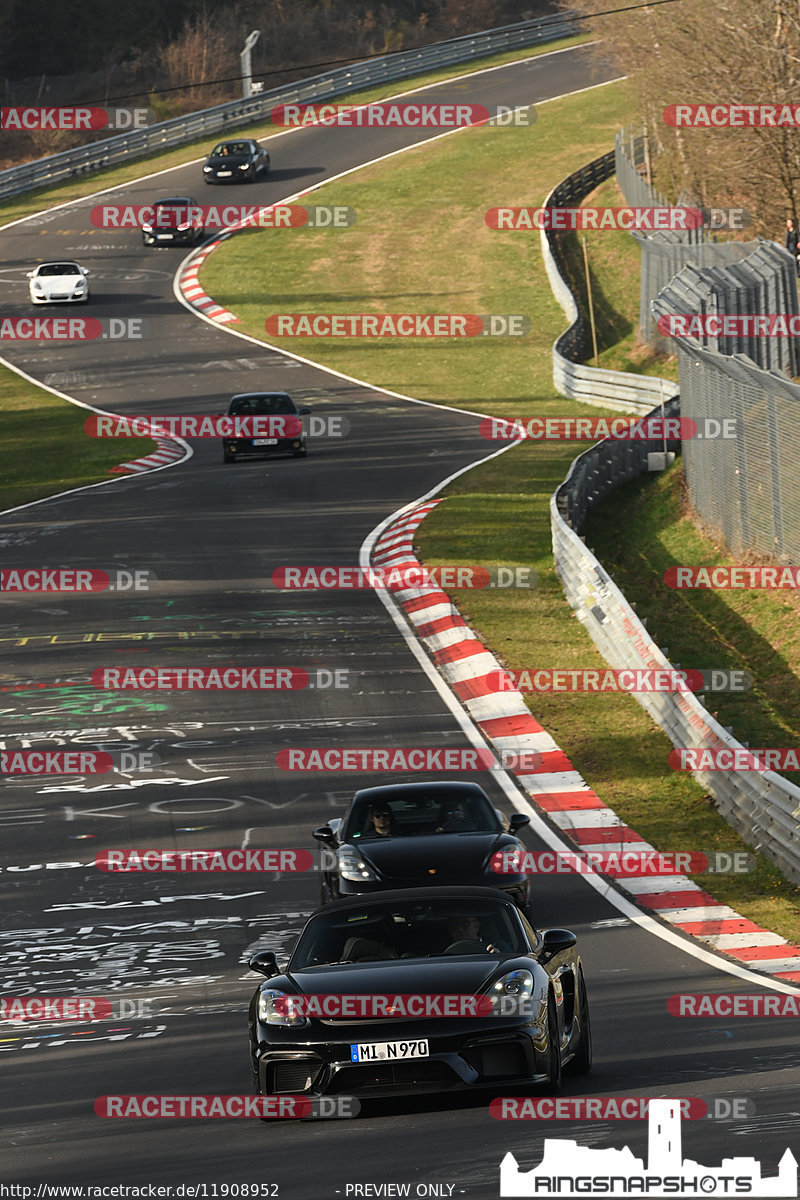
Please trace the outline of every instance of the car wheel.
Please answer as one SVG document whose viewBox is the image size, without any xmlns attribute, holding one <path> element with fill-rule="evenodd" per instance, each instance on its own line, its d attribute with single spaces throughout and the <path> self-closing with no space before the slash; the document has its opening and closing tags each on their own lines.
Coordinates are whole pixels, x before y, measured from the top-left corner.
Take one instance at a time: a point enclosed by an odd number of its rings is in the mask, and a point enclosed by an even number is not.
<svg viewBox="0 0 800 1200">
<path fill-rule="evenodd" d="M 561 1052 L 558 1029 L 558 1022 L 555 1005 L 552 995 L 548 996 L 548 1068 L 547 1073 L 548 1077 L 545 1087 L 546 1094 L 555 1094 L 560 1091 L 562 1078 Z"/>
<path fill-rule="evenodd" d="M 236 455 L 225 452 L 223 454 L 223 462 L 227 464 L 232 463 L 236 461 Z"/>
<path fill-rule="evenodd" d="M 304 440 L 300 448 L 292 449 L 291 454 L 293 458 L 303 457 L 307 456 L 308 450 L 306 441 Z"/>
<path fill-rule="evenodd" d="M 578 1046 L 574 1056 L 566 1069 L 570 1074 L 585 1075 L 591 1070 L 592 1062 L 592 1042 L 588 998 L 582 971 L 579 971 L 578 988 L 579 993 L 578 1004 L 579 1021 L 580 1029 Z"/>
</svg>

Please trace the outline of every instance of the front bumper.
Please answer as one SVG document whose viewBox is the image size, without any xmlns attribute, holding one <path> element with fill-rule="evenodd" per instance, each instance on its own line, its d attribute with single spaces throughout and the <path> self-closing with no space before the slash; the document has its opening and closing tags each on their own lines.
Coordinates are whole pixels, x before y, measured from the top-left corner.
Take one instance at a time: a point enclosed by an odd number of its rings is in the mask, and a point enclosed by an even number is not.
<svg viewBox="0 0 800 1200">
<path fill-rule="evenodd" d="M 35 305 L 52 304 L 58 304 L 83 303 L 88 300 L 89 295 L 88 290 L 78 295 L 59 295 L 50 297 L 44 296 L 36 296 L 30 294 L 31 303 Z"/>
<path fill-rule="evenodd" d="M 269 1041 L 260 1041 L 252 1060 L 261 1094 L 352 1095 L 365 1098 L 527 1085 L 547 1082 L 546 1024 L 485 1018 L 479 1023 L 458 1021 L 463 1030 L 431 1034 L 431 1023 L 388 1022 L 373 1023 L 348 1027 L 315 1023 L 315 1029 L 327 1029 L 326 1040 L 300 1041 L 298 1036 L 303 1030 L 269 1028 Z M 352 1063 L 350 1045 L 357 1041 L 411 1040 L 427 1037 L 430 1057 L 400 1060 Z M 286 1036 L 286 1043 L 278 1044 L 276 1033 Z M 259 1024 L 260 1034 L 267 1033 Z"/>
<path fill-rule="evenodd" d="M 275 453 L 292 453 L 306 449 L 306 442 L 305 435 L 295 437 L 279 438 L 275 439 L 271 445 L 254 445 L 255 439 L 245 438 L 223 438 L 223 451 L 225 455 L 239 458 L 260 456 Z"/>
<path fill-rule="evenodd" d="M 203 230 L 190 229 L 185 231 L 167 230 L 148 232 L 142 230 L 143 242 L 147 245 L 191 245 L 202 236 Z"/>
</svg>

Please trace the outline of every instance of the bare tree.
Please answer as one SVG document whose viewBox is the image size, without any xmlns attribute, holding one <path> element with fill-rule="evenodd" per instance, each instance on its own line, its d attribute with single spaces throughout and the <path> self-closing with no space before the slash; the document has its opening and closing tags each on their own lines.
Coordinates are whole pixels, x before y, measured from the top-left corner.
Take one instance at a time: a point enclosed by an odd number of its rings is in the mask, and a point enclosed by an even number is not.
<svg viewBox="0 0 800 1200">
<path fill-rule="evenodd" d="M 795 127 L 677 128 L 666 123 L 663 110 L 672 105 L 791 105 L 800 98 L 800 8 L 796 0 L 718 0 L 713 4 L 679 0 L 675 3 L 643 8 L 639 11 L 597 17 L 592 24 L 605 56 L 610 56 L 629 77 L 637 99 L 640 120 L 646 125 L 655 154 L 656 185 L 676 198 L 686 192 L 705 205 L 741 205 L 754 216 L 756 231 L 774 233 L 800 204 L 800 138 Z M 562 0 L 564 7 L 576 8 L 590 17 L 609 7 L 606 0 Z"/>
</svg>

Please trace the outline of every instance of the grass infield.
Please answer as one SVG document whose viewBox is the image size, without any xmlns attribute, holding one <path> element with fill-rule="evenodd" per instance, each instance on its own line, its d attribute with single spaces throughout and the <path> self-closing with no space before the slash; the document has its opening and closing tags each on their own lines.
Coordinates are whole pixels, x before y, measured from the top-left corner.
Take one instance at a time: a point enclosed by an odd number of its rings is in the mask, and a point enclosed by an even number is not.
<svg viewBox="0 0 800 1200">
<path fill-rule="evenodd" d="M 207 260 L 201 275 L 206 292 L 241 317 L 244 331 L 348 374 L 431 401 L 509 417 L 611 415 L 554 396 L 550 346 L 565 324 L 543 270 L 538 233 L 488 230 L 484 211 L 496 205 L 539 205 L 557 181 L 613 145 L 613 135 L 633 113 L 624 84 L 614 84 L 539 106 L 537 123 L 529 128 L 469 129 L 358 172 L 314 193 L 320 204 L 348 204 L 358 212 L 357 225 L 344 230 L 252 231 L 235 236 Z M 416 535 L 420 556 L 428 565 L 460 563 L 534 567 L 540 579 L 536 590 L 453 592 L 462 614 L 507 667 L 601 668 L 605 664 L 569 609 L 553 569 L 548 501 L 582 446 L 573 443 L 527 442 L 455 481 Z M 668 769 L 669 741 L 631 696 L 546 694 L 528 698 L 530 707 L 603 800 L 661 851 L 743 850 L 744 846 L 691 777 Z M 313 338 L 264 339 L 264 320 L 272 313 L 358 312 L 519 313 L 532 317 L 532 332 L 522 339 L 356 341 Z M 599 232 L 588 236 L 602 326 L 604 365 L 643 365 L 632 334 L 638 305 L 638 248 L 626 234 Z M 789 939 L 800 939 L 798 893 L 762 855 L 750 876 L 695 877 L 722 902 Z M 748 666 L 761 682 L 761 665 L 721 640 L 710 643 L 705 624 L 679 645 L 662 627 L 658 561 L 645 569 L 648 603 L 658 614 L 658 639 L 683 666 Z M 646 501 L 623 492 L 599 513 L 607 535 L 600 558 L 620 547 L 620 513 L 625 512 L 626 564 L 630 566 L 649 533 L 635 530 L 637 522 L 656 518 Z M 726 696 L 713 706 L 742 739 L 754 714 L 751 695 Z M 646 482 L 651 495 L 671 494 L 678 471 Z M 788 728 L 766 745 L 790 745 Z M 680 605 L 695 604 L 691 593 L 677 593 Z M 645 364 L 667 375 L 659 360 Z M 698 556 L 669 561 L 715 561 Z"/>
</svg>

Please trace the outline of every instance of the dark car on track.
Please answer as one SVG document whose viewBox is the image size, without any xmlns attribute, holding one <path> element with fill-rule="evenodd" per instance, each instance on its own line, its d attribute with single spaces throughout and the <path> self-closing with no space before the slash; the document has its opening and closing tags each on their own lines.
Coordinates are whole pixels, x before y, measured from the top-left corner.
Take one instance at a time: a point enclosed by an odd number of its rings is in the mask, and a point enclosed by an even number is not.
<svg viewBox="0 0 800 1200">
<path fill-rule="evenodd" d="M 204 235 L 205 231 L 200 207 L 195 199 L 188 197 L 171 197 L 156 201 L 153 205 L 153 219 L 142 223 L 141 231 L 144 245 L 195 245 Z"/>
<path fill-rule="evenodd" d="M 270 164 L 270 155 L 256 141 L 249 139 L 237 139 L 221 142 L 211 150 L 203 167 L 203 176 L 207 184 L 237 182 L 254 182 L 257 177 L 268 172 Z"/>
<path fill-rule="evenodd" d="M 259 952 L 249 959 L 250 968 L 266 976 L 254 995 L 249 1010 L 252 1077 L 257 1094 L 382 1096 L 479 1088 L 560 1088 L 562 1067 L 580 1075 L 590 1070 L 592 1054 L 588 999 L 575 934 L 563 929 L 535 930 L 506 895 L 484 888 L 424 888 L 355 897 L 330 905 L 310 916 L 282 973 L 273 952 Z"/>
<path fill-rule="evenodd" d="M 307 438 L 302 417 L 312 412 L 309 407 L 298 408 L 288 393 L 272 392 L 236 394 L 231 400 L 225 415 L 237 417 L 277 418 L 264 432 L 264 436 L 247 437 L 233 436 L 223 438 L 223 461 L 228 464 L 244 457 L 267 455 L 274 453 L 288 453 L 295 457 L 304 457 L 307 453 Z"/>
<path fill-rule="evenodd" d="M 513 813 L 505 829 L 502 816 L 494 807 L 481 787 L 471 782 L 438 781 L 388 785 L 357 791 L 345 818 L 334 818 L 312 833 L 323 846 L 322 903 L 355 894 L 407 887 L 457 884 L 495 887 L 505 892 L 522 908 L 528 903 L 529 886 L 526 874 L 498 873 L 492 867 L 492 859 L 502 852 L 525 851 L 513 834 L 529 823 L 528 815 Z"/>
</svg>

